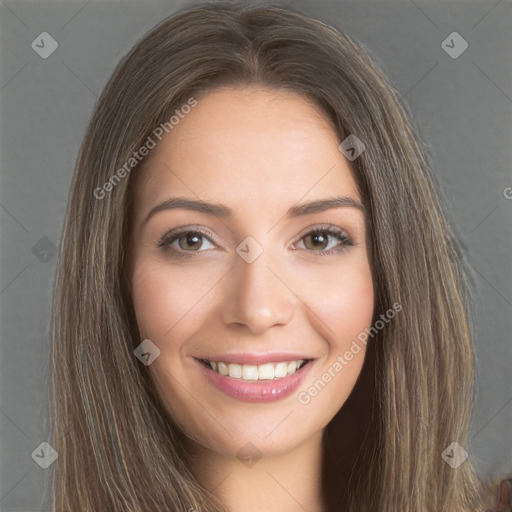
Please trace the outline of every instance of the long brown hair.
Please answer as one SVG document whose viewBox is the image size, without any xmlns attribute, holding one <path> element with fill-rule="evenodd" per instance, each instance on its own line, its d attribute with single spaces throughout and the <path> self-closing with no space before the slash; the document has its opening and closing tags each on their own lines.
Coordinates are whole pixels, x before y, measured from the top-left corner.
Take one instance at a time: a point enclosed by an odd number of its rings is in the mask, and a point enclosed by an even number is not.
<svg viewBox="0 0 512 512">
<path fill-rule="evenodd" d="M 158 400 L 147 369 L 134 355 L 134 349 L 141 343 L 123 265 L 130 226 L 131 202 L 137 179 L 144 176 L 143 165 L 125 166 L 149 135 L 192 97 L 198 101 L 216 87 L 257 85 L 299 93 L 319 104 L 337 132 L 340 142 L 353 133 L 365 144 L 365 151 L 351 165 L 367 214 L 367 242 L 375 284 L 376 318 L 398 301 L 404 309 L 369 342 L 363 372 L 348 401 L 325 430 L 324 491 L 333 510 L 418 511 L 483 511 L 492 506 L 491 496 L 472 469 L 471 458 L 454 469 L 440 455 L 454 440 L 466 449 L 472 401 L 474 356 L 470 320 L 470 286 L 458 246 L 445 214 L 423 145 L 395 90 L 361 46 L 337 29 L 297 12 L 273 6 L 253 7 L 234 2 L 216 2 L 188 8 L 164 21 L 139 42 L 121 62 L 100 97 L 79 154 L 71 189 L 60 249 L 52 315 L 51 392 L 52 445 L 60 455 L 52 467 L 55 511 L 222 511 L 222 505 L 198 483 L 188 467 L 179 434 Z M 326 455 L 346 448 L 347 433 L 352 433 L 355 414 L 360 418 L 357 454 L 342 466 Z"/>
</svg>

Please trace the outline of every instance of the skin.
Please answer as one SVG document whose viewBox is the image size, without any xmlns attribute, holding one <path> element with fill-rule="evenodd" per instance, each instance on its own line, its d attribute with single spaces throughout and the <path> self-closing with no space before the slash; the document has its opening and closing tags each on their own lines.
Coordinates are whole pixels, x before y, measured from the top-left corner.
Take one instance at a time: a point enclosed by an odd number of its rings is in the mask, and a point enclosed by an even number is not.
<svg viewBox="0 0 512 512">
<path fill-rule="evenodd" d="M 324 114 L 312 103 L 298 94 L 255 87 L 220 88 L 198 99 L 198 103 L 150 153 L 135 191 L 132 229 L 127 252 L 127 269 L 141 340 L 148 338 L 162 351 L 149 368 L 158 393 L 172 419 L 185 434 L 191 469 L 201 483 L 232 512 L 322 511 L 324 507 L 320 490 L 321 444 L 323 430 L 347 400 L 360 373 L 365 355 L 364 344 L 361 351 L 305 405 L 298 401 L 298 392 L 309 389 L 349 349 L 354 339 L 371 324 L 374 307 L 373 283 L 367 251 L 364 211 L 347 205 L 292 218 L 285 215 L 290 206 L 343 195 L 361 201 L 348 161 L 338 148 L 340 141 Z M 294 351 L 314 359 L 312 371 L 296 393 L 269 403 L 247 403 L 228 396 L 205 380 L 193 356 L 234 352 L 263 352 L 274 350 Z M 143 220 L 151 209 L 171 197 L 183 197 L 224 204 L 235 212 L 230 219 L 190 210 L 170 209 L 158 212 L 144 225 Z M 187 242 L 186 236 L 172 242 L 172 247 L 189 257 L 177 258 L 157 243 L 168 232 L 180 227 L 201 228 L 215 236 Z M 354 244 L 341 252 L 324 254 L 341 246 L 333 234 L 319 242 L 307 235 L 313 228 L 332 225 L 346 232 Z M 263 247 L 263 253 L 252 263 L 245 262 L 234 249 L 249 235 Z M 250 441 L 263 456 L 249 468 L 236 453 Z"/>
</svg>

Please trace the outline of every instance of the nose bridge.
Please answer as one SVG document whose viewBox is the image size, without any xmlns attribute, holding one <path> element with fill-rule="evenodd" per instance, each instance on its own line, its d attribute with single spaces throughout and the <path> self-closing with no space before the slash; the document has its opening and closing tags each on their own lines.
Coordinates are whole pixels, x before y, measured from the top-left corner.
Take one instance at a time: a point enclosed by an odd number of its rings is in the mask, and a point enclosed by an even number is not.
<svg viewBox="0 0 512 512">
<path fill-rule="evenodd" d="M 226 324 L 244 324 L 252 333 L 260 333 L 275 325 L 286 325 L 292 320 L 299 301 L 280 274 L 286 274 L 284 266 L 276 263 L 279 258 L 272 258 L 269 252 L 265 250 L 251 262 L 242 256 L 237 255 L 231 272 L 228 295 L 223 306 L 223 316 Z M 248 247 L 240 244 L 242 249 Z"/>
</svg>

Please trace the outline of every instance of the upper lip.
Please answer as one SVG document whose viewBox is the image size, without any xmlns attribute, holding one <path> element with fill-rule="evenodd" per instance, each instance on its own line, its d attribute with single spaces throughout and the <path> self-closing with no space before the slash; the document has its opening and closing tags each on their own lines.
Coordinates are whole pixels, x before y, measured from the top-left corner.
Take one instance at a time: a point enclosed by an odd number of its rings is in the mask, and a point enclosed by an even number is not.
<svg viewBox="0 0 512 512">
<path fill-rule="evenodd" d="M 313 359 L 302 354 L 278 352 L 267 352 L 265 353 L 234 353 L 218 355 L 210 355 L 207 357 L 198 357 L 197 359 L 217 362 L 221 362 L 233 364 L 244 364 L 259 365 L 272 362 L 280 362 Z"/>
</svg>

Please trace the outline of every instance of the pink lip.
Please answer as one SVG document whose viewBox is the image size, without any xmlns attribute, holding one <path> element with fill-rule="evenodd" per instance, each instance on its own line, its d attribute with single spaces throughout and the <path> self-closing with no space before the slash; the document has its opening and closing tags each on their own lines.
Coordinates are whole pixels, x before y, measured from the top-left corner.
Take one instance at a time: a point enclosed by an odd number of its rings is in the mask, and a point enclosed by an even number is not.
<svg viewBox="0 0 512 512">
<path fill-rule="evenodd" d="M 236 399 L 247 402 L 272 402 L 283 398 L 289 395 L 299 387 L 310 371 L 312 366 L 312 361 L 310 361 L 293 374 L 280 379 L 260 381 L 250 381 L 224 376 L 207 367 L 201 361 L 196 359 L 198 365 L 209 382 L 228 395 Z M 282 359 L 282 361 L 295 360 L 292 356 L 290 359 Z"/>
<path fill-rule="evenodd" d="M 268 352 L 264 353 L 234 353 L 215 356 L 210 354 L 208 357 L 199 357 L 196 359 L 204 359 L 209 361 L 242 364 L 260 365 L 271 362 L 289 362 L 304 359 L 313 359 L 302 354 L 278 352 Z"/>
</svg>

